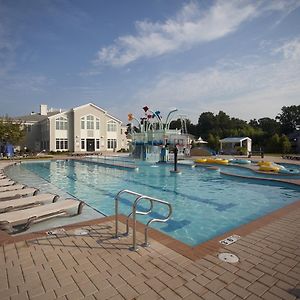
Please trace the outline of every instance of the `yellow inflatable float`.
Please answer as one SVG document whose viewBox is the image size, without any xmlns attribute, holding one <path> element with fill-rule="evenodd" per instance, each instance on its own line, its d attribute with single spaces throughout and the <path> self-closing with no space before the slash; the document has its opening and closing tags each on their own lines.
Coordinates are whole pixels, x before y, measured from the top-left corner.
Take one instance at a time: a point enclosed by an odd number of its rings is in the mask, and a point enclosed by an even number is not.
<svg viewBox="0 0 300 300">
<path fill-rule="evenodd" d="M 211 163 L 218 164 L 226 165 L 230 162 L 226 159 L 216 158 L 209 158 L 211 159 L 207 159 L 207 163 Z"/>
<path fill-rule="evenodd" d="M 259 166 L 272 166 L 273 164 L 273 162 L 267 161 L 260 161 L 256 164 Z"/>
<path fill-rule="evenodd" d="M 207 161 L 207 159 L 205 158 L 199 158 L 201 159 L 197 159 L 196 158 L 195 163 L 206 163 Z"/>
<path fill-rule="evenodd" d="M 257 163 L 259 167 L 259 171 L 267 172 L 271 172 L 278 173 L 280 170 L 281 169 L 280 166 L 272 162 L 268 161 L 261 161 Z"/>
<path fill-rule="evenodd" d="M 201 159 L 196 159 L 195 162 L 198 163 L 218 164 L 227 165 L 229 161 L 225 159 L 217 158 L 199 158 Z"/>
</svg>

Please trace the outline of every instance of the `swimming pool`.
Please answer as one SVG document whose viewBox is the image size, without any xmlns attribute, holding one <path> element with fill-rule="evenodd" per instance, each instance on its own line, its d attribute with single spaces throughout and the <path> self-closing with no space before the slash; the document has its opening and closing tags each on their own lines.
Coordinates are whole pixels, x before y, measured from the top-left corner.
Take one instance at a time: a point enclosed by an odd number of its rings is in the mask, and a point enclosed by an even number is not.
<svg viewBox="0 0 300 300">
<path fill-rule="evenodd" d="M 178 240 L 192 246 L 196 245 L 240 226 L 300 199 L 300 187 L 286 184 L 267 181 L 241 179 L 224 176 L 219 172 L 202 168 L 192 168 L 188 166 L 179 166 L 183 174 L 175 175 L 170 173 L 171 165 L 167 164 L 159 164 L 139 163 L 138 172 L 115 168 L 110 168 L 87 161 L 60 160 L 43 162 L 23 163 L 10 168 L 9 174 L 13 179 L 29 184 L 26 180 L 31 182 L 28 174 L 32 174 L 32 178 L 38 176 L 58 189 L 58 190 L 83 200 L 96 209 L 107 215 L 114 215 L 114 197 L 121 190 L 126 188 L 133 191 L 165 200 L 171 203 L 173 207 L 173 214 L 170 220 L 165 224 L 153 224 L 154 227 Z M 121 198 L 120 213 L 129 214 L 132 202 L 129 198 Z M 166 214 L 164 207 L 157 207 L 156 216 Z M 149 220 L 145 217 L 139 221 L 145 222 Z"/>
</svg>

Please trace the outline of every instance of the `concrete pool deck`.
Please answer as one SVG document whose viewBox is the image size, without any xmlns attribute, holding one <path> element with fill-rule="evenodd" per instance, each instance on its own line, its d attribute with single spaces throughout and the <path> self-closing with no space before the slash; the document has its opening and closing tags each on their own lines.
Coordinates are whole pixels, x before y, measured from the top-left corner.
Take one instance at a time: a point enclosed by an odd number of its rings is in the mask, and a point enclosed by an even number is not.
<svg viewBox="0 0 300 300">
<path fill-rule="evenodd" d="M 132 237 L 114 239 L 114 223 L 111 217 L 63 227 L 67 231 L 53 236 L 45 235 L 45 232 L 27 234 L 13 237 L 0 231 L 0 265 L 2 271 L 0 275 L 0 299 L 142 299 L 276 299 L 297 299 L 300 295 L 300 200 L 264 217 L 196 247 L 189 247 L 154 230 L 150 232 L 151 248 L 142 248 L 137 252 L 133 252 L 128 249 L 131 244 Z M 228 252 L 237 255 L 241 261 L 234 264 L 223 262 L 216 257 L 222 252 Z M 239 240 L 229 246 L 222 246 L 218 241 L 224 237 L 234 234 L 242 236 Z M 143 225 L 139 224 L 138 242 L 143 243 Z M 87 229 L 88 235 L 76 234 L 75 228 Z M 123 231 L 125 225 L 121 223 Z"/>
</svg>

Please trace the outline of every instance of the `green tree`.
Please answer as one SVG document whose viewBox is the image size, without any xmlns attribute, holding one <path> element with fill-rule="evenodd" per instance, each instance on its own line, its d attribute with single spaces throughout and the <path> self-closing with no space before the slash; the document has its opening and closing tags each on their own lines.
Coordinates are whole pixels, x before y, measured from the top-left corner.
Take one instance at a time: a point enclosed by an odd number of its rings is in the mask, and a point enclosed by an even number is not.
<svg viewBox="0 0 300 300">
<path fill-rule="evenodd" d="M 280 123 L 273 119 L 266 117 L 258 120 L 259 125 L 259 129 L 260 128 L 265 132 L 267 136 L 273 135 L 276 133 L 280 134 Z"/>
<path fill-rule="evenodd" d="M 8 118 L 4 118 L 0 120 L 0 140 L 3 144 L 7 142 L 12 144 L 15 145 L 21 142 L 25 135 L 25 132 L 20 123 L 16 123 L 11 120 Z"/>
<path fill-rule="evenodd" d="M 267 147 L 266 148 L 267 152 L 279 153 L 281 152 L 280 139 L 279 135 L 276 132 L 269 140 L 267 143 Z"/>
<path fill-rule="evenodd" d="M 220 146 L 219 143 L 219 136 L 215 136 L 210 133 L 209 132 L 207 140 L 208 144 L 209 147 L 217 151 L 218 151 Z"/>
<path fill-rule="evenodd" d="M 214 114 L 211 112 L 203 112 L 199 117 L 197 127 L 197 136 L 201 136 L 203 139 L 207 139 L 210 132 L 214 131 L 216 123 L 216 120 Z"/>
<path fill-rule="evenodd" d="M 300 125 L 300 105 L 296 106 L 297 105 L 294 105 L 290 106 L 283 106 L 281 110 L 283 111 L 277 115 L 276 118 L 280 122 L 281 126 L 282 133 L 287 134 L 291 133 L 295 130 L 297 125 Z"/>
<path fill-rule="evenodd" d="M 281 135 L 280 140 L 280 147 L 281 153 L 285 154 L 290 152 L 292 146 L 291 143 L 286 135 Z"/>
</svg>

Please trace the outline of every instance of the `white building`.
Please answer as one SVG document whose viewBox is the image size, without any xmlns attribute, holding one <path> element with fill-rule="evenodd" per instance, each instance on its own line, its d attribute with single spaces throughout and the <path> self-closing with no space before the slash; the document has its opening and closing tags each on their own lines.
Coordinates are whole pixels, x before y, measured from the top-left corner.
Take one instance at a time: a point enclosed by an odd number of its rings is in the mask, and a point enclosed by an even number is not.
<svg viewBox="0 0 300 300">
<path fill-rule="evenodd" d="M 25 141 L 23 146 L 25 146 L 32 151 L 67 151 L 77 153 L 93 152 L 100 153 L 104 151 L 115 151 L 128 148 L 126 134 L 126 126 L 122 126 L 122 122 L 118 119 L 107 113 L 108 112 L 92 103 L 88 103 L 65 111 L 60 110 L 58 111 L 48 110 L 47 105 L 40 105 L 40 113 L 30 115 L 16 118 L 24 124 L 27 133 Z"/>
</svg>

